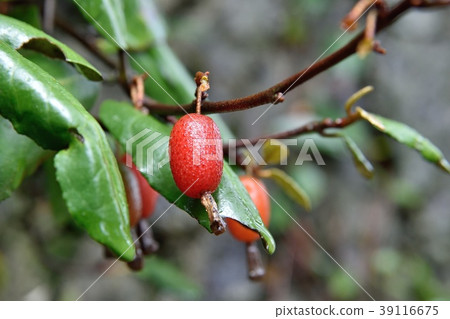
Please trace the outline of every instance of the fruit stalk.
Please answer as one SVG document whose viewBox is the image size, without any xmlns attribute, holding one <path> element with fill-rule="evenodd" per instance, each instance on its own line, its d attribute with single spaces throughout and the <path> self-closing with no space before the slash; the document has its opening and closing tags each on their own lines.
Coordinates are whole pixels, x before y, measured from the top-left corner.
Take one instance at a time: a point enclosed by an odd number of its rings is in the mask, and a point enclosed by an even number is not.
<svg viewBox="0 0 450 319">
<path fill-rule="evenodd" d="M 226 226 L 225 222 L 223 220 L 219 214 L 218 208 L 216 203 L 214 199 L 211 194 L 212 193 L 207 192 L 202 195 L 201 200 L 202 205 L 206 208 L 210 222 L 211 231 L 216 235 L 219 235 L 225 232 Z"/>
<path fill-rule="evenodd" d="M 202 101 L 208 96 L 206 92 L 210 89 L 208 76 L 210 72 L 197 72 L 194 79 L 197 85 L 196 93 L 197 103 L 197 114 L 188 114 L 180 118 L 175 124 L 170 135 L 169 150 L 170 166 L 174 180 L 178 188 L 187 196 L 193 198 L 200 199 L 202 204 L 207 210 L 211 231 L 217 235 L 222 234 L 226 228 L 226 224 L 220 216 L 216 202 L 211 194 L 216 190 L 220 183 L 223 170 L 223 145 L 219 129 L 215 123 L 210 117 L 200 114 Z"/>
<path fill-rule="evenodd" d="M 156 252 L 159 248 L 159 243 L 154 239 L 153 234 L 151 227 L 149 227 L 147 221 L 143 219 L 138 222 L 138 223 L 136 227 L 137 237 L 138 235 L 140 245 L 143 253 L 145 255 L 150 255 Z"/>
<path fill-rule="evenodd" d="M 251 280 L 260 280 L 264 277 L 265 273 L 265 269 L 262 260 L 261 255 L 256 245 L 256 242 L 250 242 L 252 243 L 247 243 L 246 248 L 247 261 L 248 269 L 248 275 Z"/>
</svg>

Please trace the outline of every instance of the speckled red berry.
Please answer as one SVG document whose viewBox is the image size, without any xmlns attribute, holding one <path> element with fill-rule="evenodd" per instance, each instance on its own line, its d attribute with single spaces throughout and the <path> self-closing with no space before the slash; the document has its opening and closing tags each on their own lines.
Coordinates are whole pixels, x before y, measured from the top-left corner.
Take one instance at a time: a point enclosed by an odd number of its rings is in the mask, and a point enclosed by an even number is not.
<svg viewBox="0 0 450 319">
<path fill-rule="evenodd" d="M 270 200 L 265 187 L 262 181 L 258 179 L 254 178 L 250 176 L 245 175 L 240 177 L 241 181 L 248 192 L 258 211 L 265 226 L 267 226 L 269 222 L 270 218 Z M 248 243 L 254 242 L 256 240 L 260 237 L 258 233 L 244 226 L 235 220 L 231 219 L 227 220 L 228 229 L 230 232 L 237 240 Z"/>
<path fill-rule="evenodd" d="M 206 193 L 213 193 L 219 185 L 221 179 L 223 167 L 223 159 L 222 142 L 219 129 L 215 123 L 210 117 L 199 114 L 188 114 L 179 119 L 173 128 L 170 136 L 169 147 L 170 166 L 172 171 L 173 177 L 178 188 L 188 196 L 194 198 L 200 198 Z"/>
</svg>

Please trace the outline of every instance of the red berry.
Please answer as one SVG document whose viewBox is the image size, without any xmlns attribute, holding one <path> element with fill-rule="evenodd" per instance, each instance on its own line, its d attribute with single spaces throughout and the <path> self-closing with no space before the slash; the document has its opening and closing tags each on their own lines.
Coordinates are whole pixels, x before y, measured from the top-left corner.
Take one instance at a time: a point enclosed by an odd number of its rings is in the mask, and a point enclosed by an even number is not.
<svg viewBox="0 0 450 319">
<path fill-rule="evenodd" d="M 269 225 L 270 215 L 270 200 L 265 187 L 262 181 L 254 178 L 250 176 L 245 175 L 240 177 L 241 181 L 248 192 L 258 211 L 265 226 Z M 256 241 L 260 237 L 258 233 L 244 226 L 237 221 L 229 218 L 227 221 L 228 228 L 231 234 L 238 240 L 243 242 L 250 243 Z"/>
<path fill-rule="evenodd" d="M 139 219 L 144 218 L 148 218 L 154 211 L 157 200 L 159 193 L 154 190 L 140 172 L 137 168 L 132 162 L 132 158 L 129 154 L 125 154 L 121 157 L 120 162 L 126 164 L 127 162 L 132 164 L 132 168 L 127 167 L 133 174 L 135 178 L 137 185 L 137 189 L 139 192 L 139 196 L 141 204 L 140 216 L 135 224 L 131 223 L 131 207 L 130 210 L 130 223 L 133 227 Z M 128 197 L 128 190 L 127 193 L 127 197 L 130 207 L 131 205 L 130 200 Z"/>
<path fill-rule="evenodd" d="M 141 195 L 142 201 L 142 218 L 146 219 L 147 218 L 151 216 L 155 209 L 156 204 L 159 193 L 154 190 L 149 184 L 139 171 L 136 171 L 136 175 L 138 176 L 138 180 L 140 188 Z"/>
<path fill-rule="evenodd" d="M 200 198 L 206 193 L 213 193 L 219 185 L 221 179 L 223 167 L 223 161 L 222 142 L 220 132 L 216 124 L 210 117 L 199 114 L 188 114 L 179 119 L 173 128 L 170 136 L 169 149 L 170 165 L 174 180 L 179 189 L 188 196 L 194 198 Z"/>
</svg>

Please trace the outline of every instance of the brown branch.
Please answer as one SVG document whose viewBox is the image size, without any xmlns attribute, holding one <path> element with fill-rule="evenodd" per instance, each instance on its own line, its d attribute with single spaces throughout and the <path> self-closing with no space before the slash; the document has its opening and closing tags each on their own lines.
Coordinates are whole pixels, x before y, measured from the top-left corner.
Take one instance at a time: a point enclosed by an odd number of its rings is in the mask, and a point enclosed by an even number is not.
<svg viewBox="0 0 450 319">
<path fill-rule="evenodd" d="M 220 113 L 244 110 L 272 103 L 276 104 L 283 102 L 284 94 L 306 82 L 317 75 L 334 66 L 354 54 L 357 50 L 358 45 L 364 37 L 364 30 L 343 47 L 333 53 L 310 66 L 267 89 L 249 96 L 240 98 L 214 102 L 206 101 L 202 101 L 202 113 L 206 114 L 211 113 Z M 433 2 L 426 0 L 403 0 L 389 10 L 385 6 L 384 1 L 378 1 L 375 5 L 379 13 L 376 23 L 375 35 L 391 24 L 402 14 L 410 8 L 426 8 L 450 5 L 450 0 L 438 0 Z M 92 39 L 87 38 L 76 31 L 70 26 L 56 17 L 56 25 L 79 41 L 83 45 L 107 65 L 115 69 L 119 68 L 119 64 L 100 51 Z M 170 115 L 189 113 L 195 112 L 196 106 L 196 100 L 182 106 L 159 103 L 147 96 L 144 99 L 144 107 L 148 108 L 153 114 Z M 124 88 L 129 95 L 129 88 Z"/>
<path fill-rule="evenodd" d="M 439 7 L 444 6 L 450 5 L 450 0 L 433 1 L 421 0 L 411 0 L 412 6 L 423 8 Z"/>
<path fill-rule="evenodd" d="M 284 139 L 292 137 L 296 137 L 303 134 L 316 133 L 322 134 L 325 130 L 333 128 L 343 128 L 348 126 L 352 124 L 361 119 L 360 113 L 354 112 L 349 115 L 345 117 L 335 119 L 327 118 L 321 121 L 317 121 L 306 124 L 294 129 L 287 131 L 259 137 L 247 140 L 245 140 L 247 144 L 249 143 L 255 145 L 258 141 L 268 139 Z M 233 145 L 233 147 L 240 148 L 245 146 L 244 140 L 241 139 L 236 141 Z M 231 148 L 229 144 L 224 144 L 223 149 L 225 154 L 228 154 Z"/>
<path fill-rule="evenodd" d="M 130 98 L 132 97 L 131 94 L 132 84 L 129 80 L 127 69 L 127 63 L 126 52 L 120 49 L 117 54 L 118 58 L 118 64 L 117 66 L 119 74 L 118 79 L 119 84 L 121 85 L 123 89 Z"/>
<path fill-rule="evenodd" d="M 299 86 L 312 78 L 342 61 L 355 53 L 359 43 L 364 38 L 364 31 L 355 37 L 345 46 L 326 57 L 318 61 L 313 65 L 297 73 L 265 90 L 249 96 L 240 98 L 216 102 L 206 101 L 202 102 L 202 111 L 204 114 L 209 113 L 217 113 L 230 112 L 244 110 L 271 103 L 279 102 L 279 96 L 288 92 Z M 414 0 L 403 0 L 391 9 L 380 13 L 377 20 L 375 33 L 380 32 L 391 24 L 403 13 L 409 9 L 415 7 L 428 7 L 432 4 L 427 1 L 417 1 L 413 4 Z M 196 101 L 181 106 L 164 104 L 155 102 L 147 98 L 144 102 L 145 106 L 155 113 L 164 114 L 183 114 L 186 112 L 195 112 Z M 448 4 L 449 1 L 433 2 L 434 6 Z"/>
</svg>

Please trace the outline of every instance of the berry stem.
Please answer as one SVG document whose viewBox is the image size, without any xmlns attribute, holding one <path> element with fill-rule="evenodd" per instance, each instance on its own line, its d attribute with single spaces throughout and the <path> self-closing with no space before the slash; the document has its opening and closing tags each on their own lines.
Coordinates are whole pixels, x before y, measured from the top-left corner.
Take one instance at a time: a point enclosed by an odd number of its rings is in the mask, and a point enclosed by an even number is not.
<svg viewBox="0 0 450 319">
<path fill-rule="evenodd" d="M 248 275 L 251 280 L 260 280 L 264 277 L 265 273 L 265 269 L 262 260 L 260 252 L 258 248 L 257 247 L 256 242 L 246 243 L 246 250 L 248 270 Z"/>
<path fill-rule="evenodd" d="M 196 97 L 196 112 L 197 114 L 201 114 L 201 98 L 202 94 L 200 86 L 197 88 Z"/>
<path fill-rule="evenodd" d="M 138 223 L 136 227 L 136 231 L 142 251 L 144 255 L 150 255 L 156 252 L 159 248 L 159 243 L 154 239 L 152 230 L 148 225 L 147 221 L 143 219 L 138 222 Z"/>
<path fill-rule="evenodd" d="M 201 198 L 201 202 L 204 207 L 206 208 L 210 222 L 210 226 L 211 230 L 215 235 L 219 235 L 225 232 L 226 226 L 225 222 L 223 220 L 219 214 L 218 208 L 216 203 L 211 193 L 204 193 Z"/>
<path fill-rule="evenodd" d="M 148 109 L 143 108 L 143 106 L 145 95 L 144 80 L 148 77 L 147 73 L 142 75 L 134 76 L 131 82 L 130 87 L 130 93 L 131 99 L 135 108 L 139 110 L 145 114 L 146 114 L 150 113 Z"/>
<path fill-rule="evenodd" d="M 198 71 L 200 72 L 197 72 L 194 79 L 197 86 L 196 93 L 196 112 L 197 114 L 201 114 L 201 109 L 202 101 L 207 98 L 208 95 L 207 92 L 210 88 L 209 83 L 209 71 L 203 72 L 205 73 Z"/>
<path fill-rule="evenodd" d="M 136 254 L 134 259 L 130 262 L 127 263 L 127 264 L 129 268 L 130 269 L 134 271 L 138 271 L 142 269 L 144 264 L 143 253 L 139 243 L 140 242 L 136 242 L 135 245 L 135 250 Z"/>
</svg>

